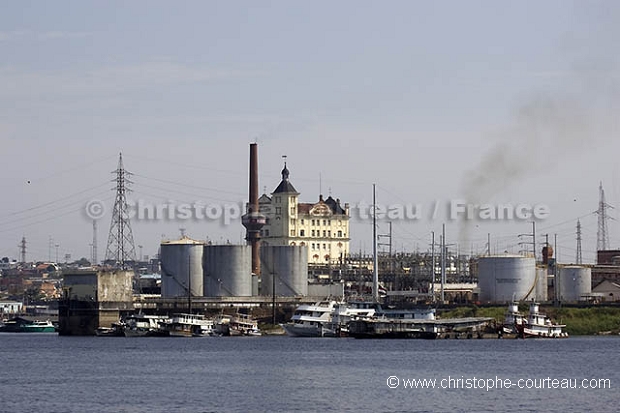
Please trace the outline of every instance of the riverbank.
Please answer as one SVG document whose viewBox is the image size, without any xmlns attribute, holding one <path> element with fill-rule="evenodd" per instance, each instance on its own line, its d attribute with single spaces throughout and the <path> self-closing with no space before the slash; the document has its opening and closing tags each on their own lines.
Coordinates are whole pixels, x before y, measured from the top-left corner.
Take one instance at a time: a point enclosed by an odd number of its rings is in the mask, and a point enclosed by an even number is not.
<svg viewBox="0 0 620 413">
<path fill-rule="evenodd" d="M 579 335 L 595 335 L 620 334 L 620 308 L 616 307 L 600 307 L 594 306 L 586 308 L 574 308 L 546 306 L 541 306 L 541 312 L 545 313 L 553 320 L 562 324 L 566 324 L 565 330 L 570 336 Z M 506 306 L 490 307 L 465 306 L 446 310 L 438 309 L 437 315 L 443 318 L 474 317 L 491 317 L 501 322 L 504 320 L 504 315 L 506 311 Z M 528 310 L 527 304 L 521 304 L 519 310 L 526 314 Z"/>
</svg>

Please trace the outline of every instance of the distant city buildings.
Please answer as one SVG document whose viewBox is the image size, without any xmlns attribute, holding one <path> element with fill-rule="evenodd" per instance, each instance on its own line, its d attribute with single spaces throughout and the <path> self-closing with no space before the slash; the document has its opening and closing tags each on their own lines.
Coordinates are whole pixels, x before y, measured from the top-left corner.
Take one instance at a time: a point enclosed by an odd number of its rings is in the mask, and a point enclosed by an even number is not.
<svg viewBox="0 0 620 413">
<path fill-rule="evenodd" d="M 307 247 L 309 265 L 325 265 L 342 263 L 349 253 L 350 236 L 349 231 L 349 204 L 342 206 L 339 199 L 334 199 L 331 195 L 325 200 L 321 194 L 317 203 L 299 203 L 299 194 L 288 178 L 290 173 L 285 163 L 282 172 L 282 180 L 270 196 L 264 194 L 259 198 L 260 212 L 267 217 L 267 222 L 261 230 L 262 245 L 298 245 Z"/>
</svg>

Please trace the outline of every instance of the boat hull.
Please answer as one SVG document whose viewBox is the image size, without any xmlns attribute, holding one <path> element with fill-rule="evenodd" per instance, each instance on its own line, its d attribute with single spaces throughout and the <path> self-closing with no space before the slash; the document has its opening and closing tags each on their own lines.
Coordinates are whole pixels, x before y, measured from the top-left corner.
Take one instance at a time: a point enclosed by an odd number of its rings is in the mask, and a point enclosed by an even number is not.
<svg viewBox="0 0 620 413">
<path fill-rule="evenodd" d="M 336 335 L 333 329 L 324 326 L 308 325 L 292 323 L 287 323 L 285 324 L 281 324 L 281 326 L 289 336 L 294 337 L 335 337 Z"/>
</svg>

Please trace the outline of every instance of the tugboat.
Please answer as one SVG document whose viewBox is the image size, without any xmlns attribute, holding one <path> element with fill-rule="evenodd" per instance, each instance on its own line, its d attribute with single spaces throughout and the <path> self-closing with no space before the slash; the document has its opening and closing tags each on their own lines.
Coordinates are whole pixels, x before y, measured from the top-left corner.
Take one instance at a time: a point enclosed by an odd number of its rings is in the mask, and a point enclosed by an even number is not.
<svg viewBox="0 0 620 413">
<path fill-rule="evenodd" d="M 553 323 L 545 314 L 540 312 L 538 303 L 532 302 L 529 307 L 529 312 L 526 318 L 518 310 L 518 303 L 514 302 L 509 305 L 502 331 L 508 334 L 515 334 L 517 338 L 567 338 L 569 334 L 562 330 L 567 326 L 562 324 Z"/>
</svg>

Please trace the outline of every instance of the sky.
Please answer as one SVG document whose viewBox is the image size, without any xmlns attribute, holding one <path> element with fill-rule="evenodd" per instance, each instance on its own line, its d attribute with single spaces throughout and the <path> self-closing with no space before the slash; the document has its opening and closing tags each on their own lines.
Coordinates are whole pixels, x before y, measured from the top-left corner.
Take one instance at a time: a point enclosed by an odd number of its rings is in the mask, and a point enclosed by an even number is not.
<svg viewBox="0 0 620 413">
<path fill-rule="evenodd" d="M 576 262 L 576 220 L 581 221 L 583 262 L 595 261 L 599 183 L 603 183 L 607 203 L 620 209 L 620 187 L 618 162 L 620 119 L 620 4 L 614 1 L 466 1 L 370 1 L 100 2 L 17 2 L 4 3 L 0 15 L 0 141 L 2 145 L 0 227 L 0 255 L 17 259 L 22 236 L 27 240 L 27 261 L 90 257 L 94 227 L 85 207 L 101 201 L 105 213 L 97 222 L 98 257 L 105 254 L 115 193 L 114 172 L 121 152 L 125 169 L 134 174 L 128 199 L 136 205 L 193 204 L 212 206 L 212 218 L 180 217 L 130 220 L 137 254 L 154 256 L 162 239 L 179 238 L 181 227 L 191 238 L 240 243 L 245 231 L 236 217 L 227 222 L 215 213 L 247 201 L 249 143 L 258 142 L 261 193 L 273 191 L 279 183 L 284 154 L 301 202 L 317 202 L 320 192 L 352 205 L 351 251 L 372 252 L 372 221 L 363 215 L 363 206 L 371 204 L 375 183 L 377 203 L 391 212 L 393 252 L 428 251 L 433 231 L 437 241 L 445 223 L 447 244 L 461 253 L 483 253 L 489 236 L 492 252 L 518 252 L 531 246 L 534 220 L 538 246 L 547 239 L 555 245 L 560 262 Z M 541 219 L 522 218 L 500 219 L 453 213 L 458 202 L 474 205 L 542 206 L 549 212 Z M 608 220 L 610 248 L 620 248 L 620 228 L 616 220 Z M 379 235 L 389 233 L 388 219 L 378 219 Z M 409 208 L 419 213 L 403 217 L 396 212 Z M 609 217 L 617 217 L 617 209 L 608 208 Z"/>
</svg>

